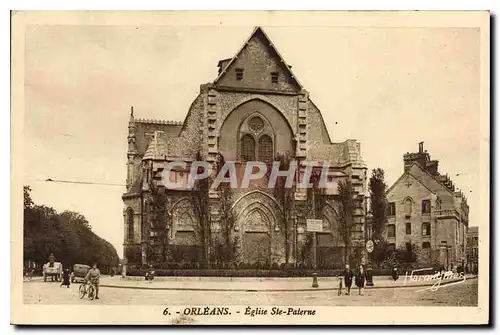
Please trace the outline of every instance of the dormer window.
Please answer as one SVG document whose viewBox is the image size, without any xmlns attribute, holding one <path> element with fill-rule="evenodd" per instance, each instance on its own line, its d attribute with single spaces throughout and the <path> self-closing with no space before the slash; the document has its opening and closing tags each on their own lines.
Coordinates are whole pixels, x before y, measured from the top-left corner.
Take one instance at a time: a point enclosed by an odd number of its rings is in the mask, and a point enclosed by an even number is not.
<svg viewBox="0 0 500 335">
<path fill-rule="evenodd" d="M 243 78 L 243 73 L 244 69 L 240 68 L 236 68 L 235 70 L 236 76 L 236 80 L 241 81 Z"/>
<path fill-rule="evenodd" d="M 271 72 L 271 80 L 273 84 L 277 84 L 278 82 L 279 77 L 279 73 L 277 72 Z"/>
</svg>

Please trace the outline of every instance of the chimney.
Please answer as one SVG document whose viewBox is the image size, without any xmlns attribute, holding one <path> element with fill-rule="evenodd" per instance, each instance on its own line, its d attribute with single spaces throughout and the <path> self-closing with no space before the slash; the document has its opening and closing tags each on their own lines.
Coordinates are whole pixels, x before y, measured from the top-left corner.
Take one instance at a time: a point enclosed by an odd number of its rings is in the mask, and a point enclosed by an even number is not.
<svg viewBox="0 0 500 335">
<path fill-rule="evenodd" d="M 428 162 L 427 162 L 426 166 L 426 170 L 434 176 L 436 176 L 440 173 L 438 171 L 438 167 L 439 161 L 437 160 L 433 160 Z"/>
<path fill-rule="evenodd" d="M 415 153 L 407 153 L 403 155 L 404 163 L 404 170 L 405 172 L 409 170 L 414 163 L 416 163 L 420 165 L 423 169 L 427 169 L 427 165 L 430 160 L 430 156 L 423 148 L 423 143 L 425 142 L 419 142 L 419 151 Z M 436 165 L 436 171 L 437 169 L 437 163 Z"/>
</svg>

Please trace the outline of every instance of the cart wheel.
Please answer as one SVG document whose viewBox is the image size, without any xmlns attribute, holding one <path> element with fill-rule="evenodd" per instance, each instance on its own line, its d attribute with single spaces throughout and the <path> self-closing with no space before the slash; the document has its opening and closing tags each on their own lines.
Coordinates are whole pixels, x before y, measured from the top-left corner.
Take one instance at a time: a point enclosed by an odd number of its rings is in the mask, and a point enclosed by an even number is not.
<svg viewBox="0 0 500 335">
<path fill-rule="evenodd" d="M 86 291 L 85 284 L 82 283 L 79 287 L 79 293 L 80 299 L 83 299 L 86 293 Z"/>
</svg>

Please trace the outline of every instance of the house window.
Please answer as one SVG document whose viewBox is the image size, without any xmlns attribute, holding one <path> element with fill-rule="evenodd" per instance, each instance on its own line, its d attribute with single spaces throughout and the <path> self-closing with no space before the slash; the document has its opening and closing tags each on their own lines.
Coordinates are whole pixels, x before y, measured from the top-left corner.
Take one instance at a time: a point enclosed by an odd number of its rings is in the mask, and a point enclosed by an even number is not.
<svg viewBox="0 0 500 335">
<path fill-rule="evenodd" d="M 266 163 L 271 162 L 273 154 L 273 145 L 271 137 L 267 135 L 262 135 L 259 139 L 258 143 L 259 145 L 258 150 L 259 160 Z"/>
<path fill-rule="evenodd" d="M 408 198 L 407 198 L 404 203 L 405 215 L 406 217 L 410 217 L 412 212 L 412 200 Z"/>
<path fill-rule="evenodd" d="M 129 241 L 133 241 L 134 237 L 134 211 L 131 209 L 133 208 L 128 208 L 127 213 L 127 238 Z"/>
<path fill-rule="evenodd" d="M 412 223 L 408 222 L 406 224 L 406 233 L 407 235 L 411 235 L 411 224 Z"/>
<path fill-rule="evenodd" d="M 241 157 L 242 161 L 255 161 L 255 142 L 252 136 L 247 134 L 242 137 L 241 142 Z"/>
<path fill-rule="evenodd" d="M 388 216 L 395 216 L 395 204 L 396 203 L 392 202 L 388 204 Z"/>
<path fill-rule="evenodd" d="M 241 68 L 236 68 L 235 70 L 236 76 L 236 80 L 241 81 L 243 78 L 243 71 L 245 71 Z"/>
<path fill-rule="evenodd" d="M 406 242 L 405 245 L 407 252 L 411 253 L 412 249 L 412 246 L 410 242 Z"/>
<path fill-rule="evenodd" d="M 422 224 L 422 235 L 425 236 L 430 236 L 431 234 L 431 230 L 430 223 L 426 222 Z"/>
<path fill-rule="evenodd" d="M 422 249 L 429 249 L 430 247 L 430 242 L 423 242 L 422 245 Z"/>
<path fill-rule="evenodd" d="M 395 238 L 396 236 L 396 232 L 395 225 L 393 224 L 391 224 L 387 226 L 388 228 L 388 237 L 391 238 Z"/>
<path fill-rule="evenodd" d="M 271 72 L 271 79 L 273 84 L 274 84 L 278 83 L 279 75 L 279 73 L 277 72 Z"/>
<path fill-rule="evenodd" d="M 431 211 L 431 205 L 430 200 L 423 200 L 422 203 L 422 213 L 425 214 L 429 214 Z"/>
</svg>

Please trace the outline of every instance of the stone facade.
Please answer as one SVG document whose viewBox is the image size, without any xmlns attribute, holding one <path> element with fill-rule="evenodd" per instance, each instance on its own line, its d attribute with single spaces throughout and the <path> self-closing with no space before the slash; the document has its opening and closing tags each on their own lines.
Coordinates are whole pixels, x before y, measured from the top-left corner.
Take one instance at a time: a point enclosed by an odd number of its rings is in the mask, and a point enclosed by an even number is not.
<svg viewBox="0 0 500 335">
<path fill-rule="evenodd" d="M 248 40 L 233 58 L 220 61 L 218 75 L 214 82 L 201 85 L 199 94 L 190 107 L 184 122 L 136 119 L 132 111 L 129 121 L 127 179 L 127 192 L 123 195 L 124 207 L 124 255 L 128 263 L 185 262 L 196 263 L 200 256 L 200 237 L 187 183 L 190 165 L 199 152 L 205 161 L 214 162 L 220 153 L 226 161 L 234 162 L 240 174 L 244 161 L 254 160 L 267 162 L 279 154 L 286 154 L 300 166 L 299 177 L 305 173 L 305 162 L 317 161 L 316 167 L 325 162 L 329 164 L 328 180 L 335 186 L 325 191 L 326 207 L 315 216 L 323 218 L 324 231 L 317 234 L 317 263 L 321 266 L 341 266 L 342 245 L 336 227 L 336 212 L 337 182 L 350 179 L 354 186 L 358 207 L 353 214 L 356 225 L 353 235 L 354 246 L 360 248 L 364 242 L 365 195 L 366 191 L 366 168 L 361 157 L 359 143 L 353 140 L 332 144 L 320 112 L 262 29 L 257 27 Z M 273 197 L 273 190 L 254 183 L 247 188 L 234 189 L 232 208 L 238 221 L 231 235 L 238 236 L 239 258 L 234 262 L 254 264 L 258 263 L 279 264 L 296 262 L 300 252 L 309 260 L 313 254 L 310 241 L 313 235 L 306 231 L 306 190 L 295 193 L 295 214 L 287 228 L 280 224 L 284 215 L 282 205 Z M 163 182 L 163 171 L 167 162 L 180 161 L 187 163 L 186 168 L 178 168 L 170 172 L 169 179 L 185 185 L 179 189 L 165 189 Z M 215 193 L 210 195 L 210 209 L 213 234 L 218 234 L 221 229 L 218 219 L 220 202 Z M 152 197 L 152 192 L 160 192 L 161 196 Z M 285 259 L 287 244 L 289 259 Z M 285 243 L 285 235 L 290 242 Z"/>
<path fill-rule="evenodd" d="M 478 226 L 470 227 L 467 234 L 467 266 L 468 270 L 472 273 L 478 273 L 479 247 L 479 237 Z"/>
<path fill-rule="evenodd" d="M 404 155 L 404 174 L 386 191 L 389 204 L 388 213 L 388 220 L 386 232 L 388 242 L 397 247 L 405 247 L 411 245 L 416 245 L 419 252 L 419 264 L 439 264 L 447 268 L 460 265 L 465 266 L 466 260 L 466 238 L 468 227 L 469 208 L 464 194 L 455 190 L 455 186 L 447 175 L 441 175 L 438 170 L 438 160 L 430 160 L 430 156 L 423 148 L 423 141 L 419 146 L 419 151 L 415 153 L 408 153 Z"/>
</svg>

